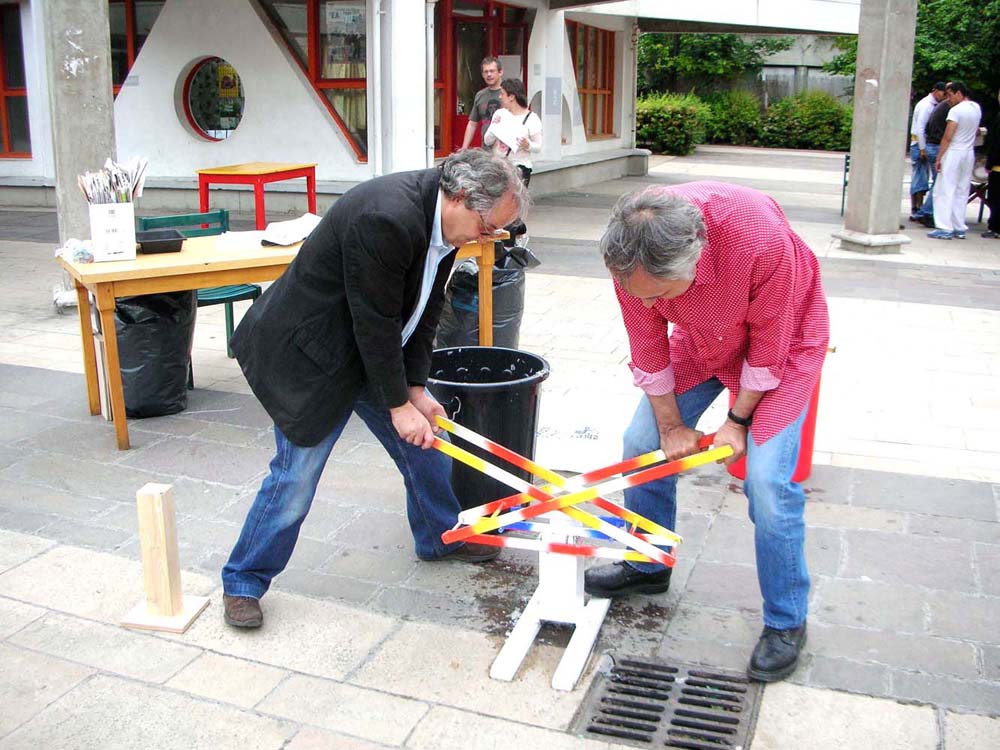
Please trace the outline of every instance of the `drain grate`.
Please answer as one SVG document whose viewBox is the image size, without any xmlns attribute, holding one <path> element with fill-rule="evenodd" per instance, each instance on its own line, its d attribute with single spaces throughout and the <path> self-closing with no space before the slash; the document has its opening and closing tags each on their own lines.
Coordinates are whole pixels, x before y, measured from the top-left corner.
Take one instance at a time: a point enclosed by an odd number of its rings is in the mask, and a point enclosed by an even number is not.
<svg viewBox="0 0 1000 750">
<path fill-rule="evenodd" d="M 664 747 L 691 750 L 736 750 L 748 746 L 762 694 L 761 685 L 749 681 L 743 674 L 694 665 L 674 664 L 631 658 L 618 658 L 611 669 L 596 676 L 570 729 L 573 733 L 583 736 L 614 738 L 619 743 L 641 747 Z"/>
</svg>

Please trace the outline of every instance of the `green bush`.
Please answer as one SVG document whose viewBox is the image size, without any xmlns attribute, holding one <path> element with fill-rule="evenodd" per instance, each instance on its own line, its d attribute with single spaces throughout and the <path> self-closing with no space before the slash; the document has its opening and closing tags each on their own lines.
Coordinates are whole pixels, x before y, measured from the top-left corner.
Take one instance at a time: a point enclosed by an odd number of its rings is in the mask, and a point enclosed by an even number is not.
<svg viewBox="0 0 1000 750">
<path fill-rule="evenodd" d="M 731 90 L 723 93 L 712 95 L 707 102 L 711 111 L 707 124 L 707 141 L 714 143 L 722 143 L 736 145 L 753 145 L 759 140 L 762 121 L 762 109 L 760 100 L 751 92 L 743 90 Z"/>
<path fill-rule="evenodd" d="M 766 112 L 761 130 L 761 144 L 767 146 L 787 148 L 833 150 L 849 150 L 851 130 L 851 108 L 841 103 L 830 94 L 820 91 L 813 91 L 785 98 L 771 105 Z"/>
<path fill-rule="evenodd" d="M 710 108 L 694 95 L 654 94 L 639 99 L 637 103 L 637 144 L 658 153 L 681 155 L 690 154 L 697 143 L 704 142 L 706 135 L 706 123 L 710 115 Z"/>
</svg>

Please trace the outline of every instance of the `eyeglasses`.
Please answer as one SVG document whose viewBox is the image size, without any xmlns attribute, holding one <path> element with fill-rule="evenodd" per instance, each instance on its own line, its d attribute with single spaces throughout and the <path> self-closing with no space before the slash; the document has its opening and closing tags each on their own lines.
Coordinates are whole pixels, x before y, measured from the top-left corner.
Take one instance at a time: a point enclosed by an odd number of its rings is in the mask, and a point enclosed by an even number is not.
<svg viewBox="0 0 1000 750">
<path fill-rule="evenodd" d="M 481 212 L 476 212 L 479 217 L 481 234 L 484 235 L 496 235 L 504 231 L 502 227 L 495 227 L 487 222 L 485 218 Z"/>
</svg>

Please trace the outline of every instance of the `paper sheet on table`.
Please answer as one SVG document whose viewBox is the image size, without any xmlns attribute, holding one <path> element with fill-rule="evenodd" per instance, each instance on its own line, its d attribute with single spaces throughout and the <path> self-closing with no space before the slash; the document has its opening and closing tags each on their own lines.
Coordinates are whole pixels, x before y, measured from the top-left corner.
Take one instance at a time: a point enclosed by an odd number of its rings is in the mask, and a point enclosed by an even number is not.
<svg viewBox="0 0 1000 750">
<path fill-rule="evenodd" d="M 304 240 L 312 231 L 321 220 L 320 216 L 310 213 L 305 213 L 301 217 L 291 220 L 279 222 L 272 222 L 268 224 L 263 233 L 262 244 L 269 244 L 283 246 L 293 245 Z"/>
<path fill-rule="evenodd" d="M 260 245 L 264 234 L 264 230 L 257 231 L 230 231 L 217 236 L 215 246 L 219 250 L 238 250 Z"/>
<path fill-rule="evenodd" d="M 493 135 L 513 151 L 518 151 L 519 123 L 512 117 L 501 117 L 499 122 L 493 122 L 488 129 Z"/>
</svg>

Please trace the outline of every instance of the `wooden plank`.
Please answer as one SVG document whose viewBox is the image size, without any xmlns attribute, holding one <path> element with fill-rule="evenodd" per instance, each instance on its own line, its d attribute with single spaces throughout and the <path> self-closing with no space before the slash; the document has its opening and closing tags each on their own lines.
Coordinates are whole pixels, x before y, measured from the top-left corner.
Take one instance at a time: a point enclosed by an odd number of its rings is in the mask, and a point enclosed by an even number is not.
<svg viewBox="0 0 1000 750">
<path fill-rule="evenodd" d="M 183 606 L 176 531 L 175 503 L 171 484 L 148 483 L 137 492 L 137 503 L 140 543 L 142 555 L 147 612 L 154 615 L 170 617 L 179 613 Z"/>
</svg>

